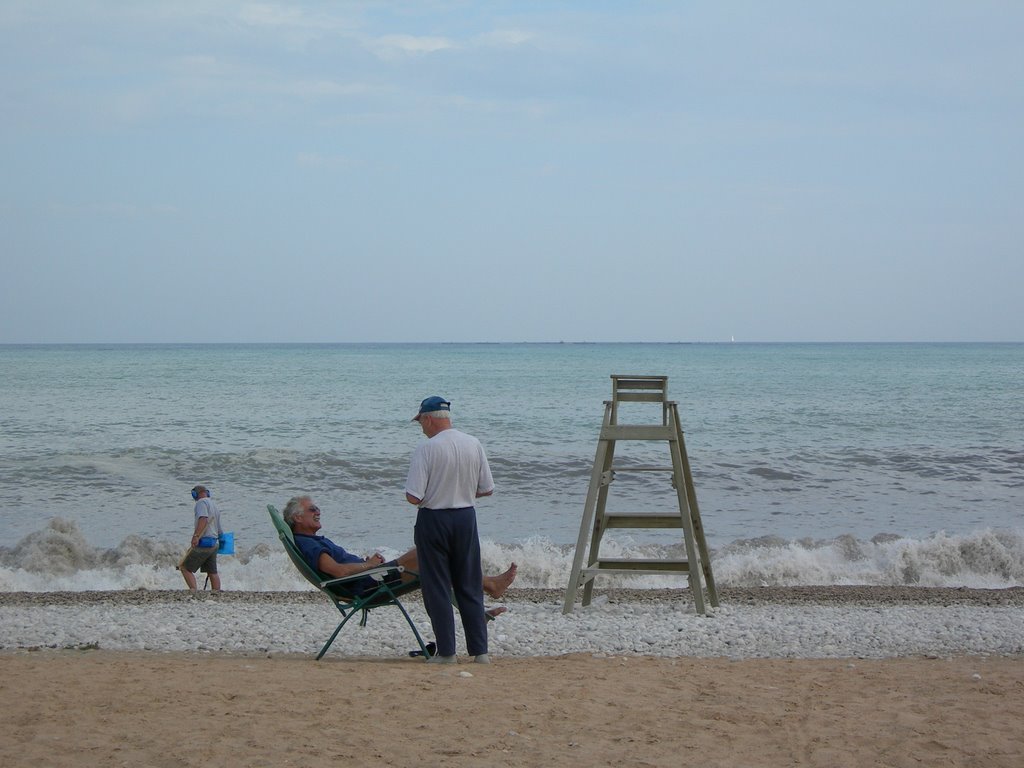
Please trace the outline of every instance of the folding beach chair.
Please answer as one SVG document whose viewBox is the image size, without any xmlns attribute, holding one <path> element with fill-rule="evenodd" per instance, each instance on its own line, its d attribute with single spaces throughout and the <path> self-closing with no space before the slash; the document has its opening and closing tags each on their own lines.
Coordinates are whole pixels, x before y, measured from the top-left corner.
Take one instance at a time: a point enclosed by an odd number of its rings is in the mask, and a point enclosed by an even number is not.
<svg viewBox="0 0 1024 768">
<path fill-rule="evenodd" d="M 395 568 L 381 567 L 371 569 L 350 577 L 336 578 L 327 577 L 309 566 L 295 544 L 292 531 L 272 504 L 267 509 L 284 547 L 294 565 L 307 580 L 325 594 L 338 611 L 342 614 L 343 618 L 316 657 L 318 661 L 325 654 L 348 621 L 361 612 L 360 626 L 366 626 L 369 611 L 382 606 L 393 605 L 398 607 L 412 631 L 424 658 L 429 658 L 430 654 L 410 615 L 400 601 L 398 596 L 420 588 L 418 574 L 413 580 L 396 585 L 389 585 L 383 581 L 385 574 Z M 377 589 L 366 595 L 360 595 L 345 586 L 360 582 L 367 575 L 381 580 Z"/>
</svg>

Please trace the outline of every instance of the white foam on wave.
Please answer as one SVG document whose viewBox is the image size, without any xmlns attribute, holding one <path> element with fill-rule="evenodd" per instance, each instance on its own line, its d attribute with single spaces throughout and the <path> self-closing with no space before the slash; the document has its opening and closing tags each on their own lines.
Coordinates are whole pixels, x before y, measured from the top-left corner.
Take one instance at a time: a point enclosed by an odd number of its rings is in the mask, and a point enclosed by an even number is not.
<svg viewBox="0 0 1024 768">
<path fill-rule="evenodd" d="M 963 535 L 936 534 L 923 540 L 883 536 L 866 541 L 848 535 L 825 541 L 762 539 L 737 541 L 711 554 L 718 586 L 795 586 L 854 585 L 1002 588 L 1024 586 L 1024 532 L 983 530 Z M 55 519 L 45 528 L 27 536 L 13 548 L 0 548 L 0 591 L 64 591 L 184 588 L 184 582 L 176 567 L 183 551 L 178 544 L 132 535 L 110 550 L 90 546 L 73 521 Z M 565 589 L 575 552 L 571 546 L 557 545 L 542 536 L 511 543 L 481 542 L 485 573 L 500 573 L 513 561 L 519 565 L 517 587 Z M 236 542 L 237 556 L 218 558 L 225 590 L 286 591 L 310 589 L 280 547 L 261 543 L 249 548 Z M 613 557 L 679 557 L 683 547 L 639 543 L 627 538 L 608 538 L 602 545 L 602 554 Z M 658 588 L 683 586 L 683 577 L 650 576 L 636 577 L 605 577 L 609 585 L 624 588 Z M 386 557 L 398 556 L 399 550 L 381 548 Z"/>
<path fill-rule="evenodd" d="M 722 550 L 713 561 L 716 579 L 723 585 L 745 586 L 858 585 L 993 588 L 1024 586 L 1024 537 L 1023 533 L 986 529 L 965 535 L 951 535 L 941 532 L 925 539 L 911 539 L 882 535 L 866 542 L 847 535 L 823 542 L 771 540 L 737 541 Z"/>
</svg>

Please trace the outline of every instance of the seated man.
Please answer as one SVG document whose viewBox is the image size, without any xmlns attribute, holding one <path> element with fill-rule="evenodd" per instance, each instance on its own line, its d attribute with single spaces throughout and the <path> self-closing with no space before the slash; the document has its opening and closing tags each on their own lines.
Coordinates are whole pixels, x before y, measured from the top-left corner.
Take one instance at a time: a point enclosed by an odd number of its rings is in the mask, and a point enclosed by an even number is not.
<svg viewBox="0 0 1024 768">
<path fill-rule="evenodd" d="M 289 500 L 282 513 L 283 519 L 293 532 L 295 543 L 309 565 L 314 569 L 330 576 L 347 577 L 381 566 L 401 566 L 409 571 L 418 572 L 418 562 L 415 547 L 394 560 L 387 563 L 379 553 L 366 558 L 351 554 L 325 537 L 316 535 L 320 528 L 320 510 L 308 496 L 298 496 Z M 513 562 L 510 567 L 500 575 L 483 577 L 484 592 L 491 598 L 500 599 L 516 577 L 517 566 Z M 359 594 L 376 588 L 379 583 L 367 575 L 363 580 L 348 585 L 354 594 Z M 388 581 L 410 581 L 415 577 L 403 572 L 394 576 L 388 575 Z M 506 609 L 493 609 L 487 612 L 493 617 Z"/>
</svg>

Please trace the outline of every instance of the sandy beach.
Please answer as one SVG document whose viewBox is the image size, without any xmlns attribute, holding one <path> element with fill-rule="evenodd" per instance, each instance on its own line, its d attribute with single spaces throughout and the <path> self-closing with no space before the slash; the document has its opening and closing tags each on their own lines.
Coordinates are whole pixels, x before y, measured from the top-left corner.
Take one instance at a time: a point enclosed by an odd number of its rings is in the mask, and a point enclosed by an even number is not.
<svg viewBox="0 0 1024 768">
<path fill-rule="evenodd" d="M 841 660 L 767 660 L 677 659 L 583 655 L 501 660 L 489 666 L 432 667 L 412 659 L 282 658 L 214 655 L 59 651 L 0 655 L 0 763 L 6 766 L 327 766 L 331 765 L 456 766 L 677 766 L 691 760 L 707 766 L 1020 766 L 1024 750 L 1024 664 L 1020 658 Z"/>
<path fill-rule="evenodd" d="M 433 667 L 407 655 L 411 639 L 380 610 L 317 663 L 313 657 L 335 622 L 325 601 L 310 593 L 228 593 L 190 597 L 182 593 L 15 593 L 0 595 L 4 650 L 0 655 L 0 764 L 7 766 L 90 766 L 293 765 L 498 766 L 583 765 L 676 766 L 692 760 L 708 766 L 1021 766 L 1024 755 L 1024 659 L 1019 645 L 1024 624 L 1024 590 L 934 590 L 824 587 L 783 590 L 726 590 L 717 616 L 695 617 L 679 593 L 613 591 L 596 606 L 561 618 L 559 595 L 547 590 L 511 590 L 508 613 L 492 626 L 494 664 Z M 685 630 L 690 624 L 730 635 L 734 654 L 714 654 L 698 644 L 691 655 L 629 637 L 661 634 L 660 622 Z M 909 652 L 901 634 L 881 638 L 894 646 L 858 646 L 857 633 L 828 611 L 842 613 L 864 629 L 866 615 L 905 614 L 921 647 Z M 792 640 L 779 638 L 777 624 L 802 627 L 826 618 L 835 648 L 787 655 Z M 291 621 L 301 651 L 284 642 L 271 648 L 256 626 L 275 632 Z M 230 619 L 237 643 L 211 632 L 187 648 L 182 639 Z M 775 618 L 741 626 L 736 617 L 760 611 Z M 573 650 L 570 633 L 589 634 L 587 651 Z M 62 640 L 35 644 L 32 631 Z M 619 650 L 631 642 L 650 651 Z M 102 637 L 87 627 L 110 626 Z M 742 639 L 759 628 L 765 637 Z M 516 638 L 531 625 L 533 637 Z M 421 606 L 409 601 L 417 621 Z"/>
</svg>

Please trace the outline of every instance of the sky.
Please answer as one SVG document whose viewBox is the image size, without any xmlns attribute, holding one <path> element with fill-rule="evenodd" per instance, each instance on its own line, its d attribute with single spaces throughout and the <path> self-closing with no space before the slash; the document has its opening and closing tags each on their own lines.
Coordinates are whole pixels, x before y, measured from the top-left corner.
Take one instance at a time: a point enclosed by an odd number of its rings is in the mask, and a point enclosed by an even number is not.
<svg viewBox="0 0 1024 768">
<path fill-rule="evenodd" d="M 136 2 L 2 0 L 0 15 L 0 343 L 233 342 L 806 341 L 1024 341 L 1024 3 L 987 1 L 683 2 Z"/>
</svg>

